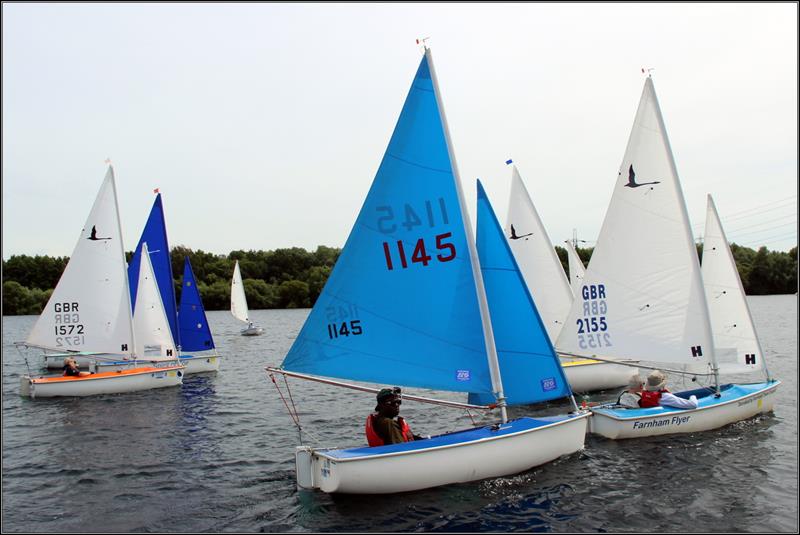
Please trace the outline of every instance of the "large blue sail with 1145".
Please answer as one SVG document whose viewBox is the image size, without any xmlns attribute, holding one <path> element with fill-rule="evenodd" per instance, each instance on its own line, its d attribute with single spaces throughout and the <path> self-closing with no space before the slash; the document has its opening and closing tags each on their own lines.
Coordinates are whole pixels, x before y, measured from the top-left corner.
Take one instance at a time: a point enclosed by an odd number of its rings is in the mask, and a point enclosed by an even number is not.
<svg viewBox="0 0 800 535">
<path fill-rule="evenodd" d="M 477 187 L 478 197 L 476 242 L 490 313 L 500 369 L 503 380 L 503 389 L 508 405 L 530 404 L 570 396 L 571 391 L 557 356 L 524 279 L 482 185 L 478 180 Z M 494 402 L 493 398 L 484 394 L 470 393 L 469 404 L 489 404 Z"/>
<path fill-rule="evenodd" d="M 283 362 L 283 370 L 379 383 L 488 394 L 492 391 L 476 290 L 452 166 L 426 54 L 420 64 L 386 152 L 364 204 L 333 271 L 299 335 Z"/>
</svg>

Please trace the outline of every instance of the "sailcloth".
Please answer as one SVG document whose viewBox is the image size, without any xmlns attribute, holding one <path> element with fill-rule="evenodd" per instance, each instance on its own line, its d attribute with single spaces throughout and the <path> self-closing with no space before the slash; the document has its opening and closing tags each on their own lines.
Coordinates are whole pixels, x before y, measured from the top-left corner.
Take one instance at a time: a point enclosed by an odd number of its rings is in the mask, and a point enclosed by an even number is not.
<svg viewBox="0 0 800 535">
<path fill-rule="evenodd" d="M 140 357 L 145 355 L 146 348 L 157 346 L 161 356 L 178 358 L 166 313 L 150 259 L 149 249 L 145 241 L 141 248 L 141 260 L 139 268 L 137 285 L 138 303 L 133 318 L 137 348 L 136 355 Z"/>
<path fill-rule="evenodd" d="M 506 236 L 532 296 L 551 340 L 556 340 L 571 306 L 573 295 L 567 277 L 535 207 L 515 165 L 512 164 L 512 179 L 506 229 Z"/>
<path fill-rule="evenodd" d="M 249 322 L 249 312 L 243 283 L 240 271 L 238 260 L 236 260 L 232 278 L 231 291 L 231 312 L 234 317 L 244 322 Z"/>
<path fill-rule="evenodd" d="M 68 263 L 46 306 L 37 320 L 27 339 L 28 345 L 61 351 L 67 350 L 116 354 L 132 354 L 134 350 L 134 337 L 124 251 L 113 170 L 110 166 Z"/>
<path fill-rule="evenodd" d="M 478 253 L 489 306 L 503 384 L 503 388 L 508 405 L 530 404 L 570 396 L 571 391 L 540 315 L 528 289 L 535 285 L 535 280 L 526 281 L 505 237 L 483 187 L 478 181 L 477 233 L 476 237 Z M 470 394 L 469 403 L 488 404 L 495 400 L 490 396 Z"/>
<path fill-rule="evenodd" d="M 427 54 L 421 60 L 393 134 L 369 192 L 334 269 L 300 333 L 283 362 L 284 370 L 356 380 L 464 392 L 491 393 L 492 387 L 474 277 L 451 158 Z"/>
<path fill-rule="evenodd" d="M 720 360 L 719 365 L 721 372 L 735 373 L 740 372 L 766 371 L 762 349 L 756 333 L 737 268 L 712 197 L 708 194 L 707 203 L 707 213 L 702 262 L 702 273 L 708 305 L 715 347 L 719 356 L 732 352 L 736 355 L 733 362 Z"/>
<path fill-rule="evenodd" d="M 585 277 L 585 267 L 580 257 L 570 241 L 565 241 L 565 246 L 567 253 L 570 285 L 574 295 L 580 295 L 584 277 Z"/>
<path fill-rule="evenodd" d="M 688 369 L 706 368 L 714 350 L 697 253 L 692 237 L 684 200 L 652 80 L 649 76 L 645 82 L 634 123 L 606 216 L 580 293 L 575 299 L 556 345 L 560 351 L 618 358 L 628 358 L 679 364 Z"/>
<path fill-rule="evenodd" d="M 181 351 L 200 351 L 214 349 L 215 346 L 196 281 L 188 256 L 186 256 L 184 266 L 179 313 L 178 313 L 181 347 Z"/>
<path fill-rule="evenodd" d="M 172 268 L 161 194 L 157 193 L 146 224 L 128 268 L 128 276 L 132 306 L 132 310 L 136 310 L 138 294 L 138 285 L 143 243 L 147 242 L 150 253 L 150 260 L 170 327 L 170 331 L 176 345 L 181 345 L 180 335 L 178 327 L 176 299 Z"/>
</svg>

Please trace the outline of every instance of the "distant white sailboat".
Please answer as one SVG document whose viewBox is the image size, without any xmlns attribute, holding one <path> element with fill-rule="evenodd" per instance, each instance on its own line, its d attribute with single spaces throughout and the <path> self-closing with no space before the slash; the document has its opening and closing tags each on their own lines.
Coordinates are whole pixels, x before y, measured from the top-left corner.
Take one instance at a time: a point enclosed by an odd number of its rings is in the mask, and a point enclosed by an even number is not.
<svg viewBox="0 0 800 535">
<path fill-rule="evenodd" d="M 249 312 L 243 283 L 240 271 L 238 260 L 236 260 L 231 284 L 231 314 L 237 319 L 248 324 L 248 326 L 241 330 L 240 334 L 247 336 L 259 335 L 263 334 L 264 329 L 255 325 L 251 320 L 249 316 Z"/>
<path fill-rule="evenodd" d="M 712 320 L 725 306 L 742 311 L 741 305 L 708 306 L 707 293 L 713 297 L 720 290 L 709 290 L 727 269 L 729 273 L 722 285 L 734 301 L 741 287 L 732 282 L 732 257 L 725 252 L 727 244 L 721 231 L 715 229 L 712 216 L 708 237 L 711 242 L 702 275 L 684 199 L 652 80 L 649 76 L 645 82 L 635 120 L 608 210 L 584 279 L 584 293 L 576 298 L 558 341 L 558 346 L 575 354 L 610 359 L 634 358 L 671 371 L 707 379 L 711 386 L 674 394 L 680 397 L 697 396 L 699 407 L 686 410 L 660 406 L 628 410 L 610 405 L 593 407 L 590 431 L 614 439 L 708 430 L 772 410 L 779 381 L 771 379 L 765 367 L 766 383 L 719 385 L 716 343 L 734 343 L 712 332 L 712 321 L 722 331 L 728 320 Z M 745 350 L 759 366 L 763 363 L 763 354 L 752 346 Z M 749 315 L 738 314 L 737 324 L 749 321 Z"/>
<path fill-rule="evenodd" d="M 134 362 L 139 357 L 133 323 L 113 170 L 110 166 L 74 251 L 50 299 L 32 329 L 25 344 L 53 351 L 115 356 Z M 37 377 L 26 375 L 20 379 L 21 395 L 30 397 L 77 396 L 124 392 L 180 385 L 183 377 L 183 366 L 166 363 L 162 366 L 142 366 L 119 372 L 114 371 L 70 377 Z"/>
<path fill-rule="evenodd" d="M 506 228 L 506 237 L 543 321 L 551 342 L 555 344 L 574 299 L 573 291 L 550 239 L 518 171 L 512 160 L 507 160 L 512 170 L 512 179 Z M 562 356 L 562 365 L 573 392 L 584 392 L 616 388 L 626 385 L 629 379 L 637 370 L 617 364 L 582 358 Z"/>
</svg>

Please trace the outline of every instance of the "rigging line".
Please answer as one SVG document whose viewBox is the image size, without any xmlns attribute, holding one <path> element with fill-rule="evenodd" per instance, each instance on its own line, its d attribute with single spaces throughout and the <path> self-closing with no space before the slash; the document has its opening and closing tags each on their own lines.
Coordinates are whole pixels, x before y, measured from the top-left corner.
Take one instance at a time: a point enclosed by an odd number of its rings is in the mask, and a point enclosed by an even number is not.
<svg viewBox="0 0 800 535">
<path fill-rule="evenodd" d="M 702 376 L 703 377 L 713 376 L 713 373 L 707 373 L 691 372 L 684 370 L 679 370 L 661 367 L 650 366 L 641 364 L 641 361 L 622 361 L 599 357 L 596 355 L 589 356 L 566 352 L 558 351 L 558 354 L 571 357 L 576 357 L 627 366 L 647 369 L 664 371 L 682 375 Z"/>
<path fill-rule="evenodd" d="M 294 377 L 318 382 L 335 386 L 339 386 L 365 392 L 378 393 L 381 389 L 362 386 L 323 378 L 280 369 L 271 367 L 264 368 L 269 372 L 278 373 Z M 444 400 L 439 400 L 425 397 L 406 394 L 402 394 L 403 399 L 420 402 L 452 407 L 459 408 L 469 408 L 477 410 L 492 410 L 498 407 L 494 404 L 486 405 L 476 405 Z"/>
<path fill-rule="evenodd" d="M 772 219 L 763 221 L 746 226 L 732 229 L 727 232 L 729 234 L 734 234 L 743 230 L 747 230 L 769 224 L 790 219 L 790 221 L 774 226 L 784 226 L 790 224 L 796 224 L 797 214 L 788 214 Z"/>
<path fill-rule="evenodd" d="M 277 383 L 273 374 L 269 373 L 270 378 L 275 386 L 278 392 L 280 397 L 284 404 L 290 417 L 298 428 L 298 432 L 302 430 L 298 417 L 292 411 L 289 407 L 284 396 Z"/>
</svg>

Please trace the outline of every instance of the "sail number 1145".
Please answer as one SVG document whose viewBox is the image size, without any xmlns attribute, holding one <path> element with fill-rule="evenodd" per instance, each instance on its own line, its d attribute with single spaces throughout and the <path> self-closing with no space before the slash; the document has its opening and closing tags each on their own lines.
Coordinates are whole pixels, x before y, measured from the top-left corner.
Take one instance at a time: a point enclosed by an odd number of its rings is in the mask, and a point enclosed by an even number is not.
<svg viewBox="0 0 800 535">
<path fill-rule="evenodd" d="M 383 242 L 383 248 L 386 264 L 388 270 L 393 270 L 395 266 L 395 261 L 399 261 L 401 268 L 408 268 L 410 263 L 419 263 L 426 267 L 431 262 L 433 258 L 427 251 L 424 239 L 420 237 L 417 241 L 409 258 L 404 241 L 398 240 L 394 246 L 388 242 Z M 451 232 L 435 235 L 436 251 L 441 252 L 434 257 L 440 262 L 447 262 L 453 260 L 456 256 L 456 250 L 454 244 L 445 241 L 452 236 Z"/>
</svg>

